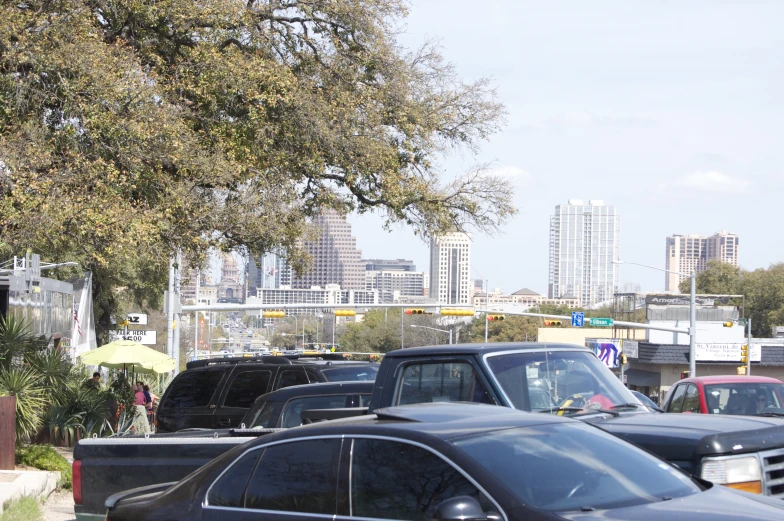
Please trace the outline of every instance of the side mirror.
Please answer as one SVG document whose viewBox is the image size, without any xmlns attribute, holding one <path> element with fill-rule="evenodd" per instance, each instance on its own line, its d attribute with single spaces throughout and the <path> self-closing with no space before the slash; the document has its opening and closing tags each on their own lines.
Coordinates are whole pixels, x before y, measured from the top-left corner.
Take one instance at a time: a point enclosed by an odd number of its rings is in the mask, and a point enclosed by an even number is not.
<svg viewBox="0 0 784 521">
<path fill-rule="evenodd" d="M 457 496 L 446 500 L 437 505 L 436 509 L 433 516 L 433 521 L 487 521 L 495 517 L 485 513 L 477 500 L 469 496 Z"/>
</svg>

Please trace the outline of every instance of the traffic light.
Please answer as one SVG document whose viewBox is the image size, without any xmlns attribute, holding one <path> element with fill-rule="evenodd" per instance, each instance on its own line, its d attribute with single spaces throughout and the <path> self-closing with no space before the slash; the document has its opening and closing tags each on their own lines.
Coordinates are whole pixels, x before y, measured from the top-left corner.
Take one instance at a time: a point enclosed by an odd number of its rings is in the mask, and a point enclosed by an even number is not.
<svg viewBox="0 0 784 521">
<path fill-rule="evenodd" d="M 405 313 L 409 315 L 416 314 L 414 315 L 424 314 L 425 310 L 421 308 L 413 308 L 411 309 L 405 309 Z"/>
<path fill-rule="evenodd" d="M 547 327 L 557 327 L 562 325 L 562 321 L 560 320 L 545 320 L 543 324 Z"/>
<path fill-rule="evenodd" d="M 682 373 L 681 371 L 680 378 L 683 379 L 688 378 L 689 376 L 689 371 L 683 371 Z"/>
<path fill-rule="evenodd" d="M 444 316 L 474 316 L 474 310 L 469 308 L 464 308 L 462 309 L 441 309 L 440 314 Z"/>
<path fill-rule="evenodd" d="M 335 316 L 354 316 L 356 315 L 356 311 L 352 309 L 337 309 L 333 312 Z"/>
<path fill-rule="evenodd" d="M 746 363 L 748 362 L 749 358 L 749 349 L 748 345 L 742 345 L 741 348 L 741 362 L 745 364 Z"/>
<path fill-rule="evenodd" d="M 628 363 L 628 359 L 627 355 L 624 354 L 626 353 L 621 353 L 620 356 L 619 355 L 621 365 L 625 365 Z"/>
<path fill-rule="evenodd" d="M 487 318 L 488 321 L 502 321 L 505 319 L 504 315 L 488 315 Z"/>
<path fill-rule="evenodd" d="M 723 321 L 723 326 L 726 327 L 732 327 L 734 326 L 734 322 L 730 321 L 725 321 L 724 323 Z"/>
<path fill-rule="evenodd" d="M 746 366 L 739 366 L 737 367 L 736 368 L 736 374 L 739 375 L 745 375 L 747 374 L 746 371 L 747 370 Z"/>
<path fill-rule="evenodd" d="M 265 310 L 263 313 L 263 317 L 266 318 L 284 318 L 286 314 L 285 315 L 285 311 L 281 310 Z"/>
</svg>

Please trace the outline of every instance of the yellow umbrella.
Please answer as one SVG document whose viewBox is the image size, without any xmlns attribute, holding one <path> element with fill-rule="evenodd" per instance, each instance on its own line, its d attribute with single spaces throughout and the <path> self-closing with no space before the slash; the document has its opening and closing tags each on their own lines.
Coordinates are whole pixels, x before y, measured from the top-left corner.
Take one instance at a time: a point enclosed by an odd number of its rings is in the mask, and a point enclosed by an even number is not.
<svg viewBox="0 0 784 521">
<path fill-rule="evenodd" d="M 82 363 L 86 365 L 127 370 L 134 373 L 141 373 L 145 374 L 156 373 L 160 374 L 175 370 L 175 360 L 165 354 L 147 347 L 141 344 L 127 340 L 116 340 L 89 352 L 81 356 Z"/>
</svg>

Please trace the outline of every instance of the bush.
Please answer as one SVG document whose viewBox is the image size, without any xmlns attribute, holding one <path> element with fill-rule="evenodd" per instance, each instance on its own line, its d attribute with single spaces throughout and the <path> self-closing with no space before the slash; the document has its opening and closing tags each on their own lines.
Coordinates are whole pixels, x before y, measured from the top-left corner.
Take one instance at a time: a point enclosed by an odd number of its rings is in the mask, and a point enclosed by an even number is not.
<svg viewBox="0 0 784 521">
<path fill-rule="evenodd" d="M 30 445 L 18 447 L 15 454 L 16 464 L 29 466 L 40 470 L 53 471 L 59 471 L 61 475 L 60 481 L 57 486 L 66 489 L 71 489 L 72 483 L 72 477 L 71 466 L 65 458 L 56 451 L 50 445 Z"/>
<path fill-rule="evenodd" d="M 16 439 L 19 444 L 23 439 L 35 437 L 42 423 L 42 417 L 47 403 L 47 391 L 39 383 L 38 376 L 33 368 L 13 367 L 9 369 L 0 368 L 0 396 L 16 396 Z"/>
</svg>

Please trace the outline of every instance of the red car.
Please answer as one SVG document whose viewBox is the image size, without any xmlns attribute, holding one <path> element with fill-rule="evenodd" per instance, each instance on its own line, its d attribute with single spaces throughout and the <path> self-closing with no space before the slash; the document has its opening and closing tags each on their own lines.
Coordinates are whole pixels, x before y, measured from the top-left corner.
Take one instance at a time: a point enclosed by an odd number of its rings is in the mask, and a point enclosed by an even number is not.
<svg viewBox="0 0 784 521">
<path fill-rule="evenodd" d="M 661 409 L 668 413 L 692 413 L 738 415 L 750 415 L 767 414 L 784 415 L 784 383 L 776 378 L 752 376 L 718 375 L 711 376 L 688 378 L 679 381 L 669 391 Z"/>
</svg>

